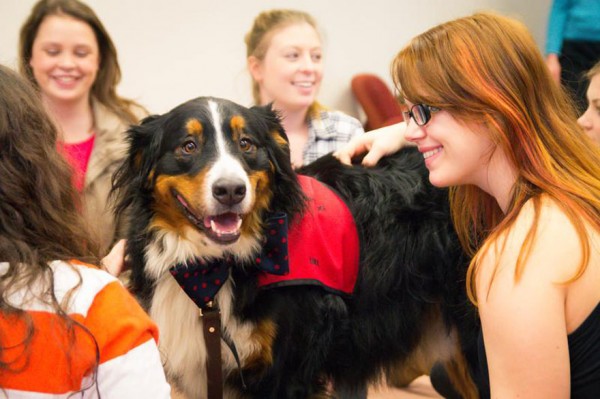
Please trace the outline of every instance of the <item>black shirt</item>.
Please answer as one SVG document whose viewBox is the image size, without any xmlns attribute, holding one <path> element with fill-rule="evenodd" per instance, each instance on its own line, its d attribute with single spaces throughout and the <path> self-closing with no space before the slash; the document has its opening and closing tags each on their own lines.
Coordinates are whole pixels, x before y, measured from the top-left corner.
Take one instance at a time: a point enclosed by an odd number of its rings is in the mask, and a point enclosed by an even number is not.
<svg viewBox="0 0 600 399">
<path fill-rule="evenodd" d="M 600 398 L 600 303 L 580 326 L 575 331 L 568 335 L 568 339 L 571 379 L 571 398 L 576 399 L 596 399 Z M 489 379 L 485 350 L 482 333 L 480 332 L 478 341 L 479 359 L 481 374 L 479 390 L 482 399 L 490 398 Z"/>
</svg>

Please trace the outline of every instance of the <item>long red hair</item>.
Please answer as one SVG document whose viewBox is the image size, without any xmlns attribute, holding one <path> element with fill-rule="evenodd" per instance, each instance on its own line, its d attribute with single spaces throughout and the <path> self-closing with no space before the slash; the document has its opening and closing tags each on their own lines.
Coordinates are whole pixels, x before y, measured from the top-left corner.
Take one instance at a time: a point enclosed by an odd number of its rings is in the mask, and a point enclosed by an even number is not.
<svg viewBox="0 0 600 399">
<path fill-rule="evenodd" d="M 436 26 L 413 39 L 396 57 L 392 65 L 392 76 L 401 96 L 415 103 L 425 103 L 449 111 L 458 120 L 482 123 L 493 141 L 507 156 L 517 170 L 517 178 L 506 214 L 502 212 L 495 199 L 476 186 L 466 185 L 451 188 L 451 210 L 457 232 L 464 247 L 473 258 L 466 278 L 470 297 L 475 303 L 474 275 L 485 244 L 494 242 L 512 227 L 522 207 L 528 201 L 532 199 L 535 211 L 535 221 L 539 218 L 542 195 L 551 198 L 562 208 L 575 227 L 580 239 L 583 258 L 577 274 L 571 279 L 577 279 L 585 270 L 590 256 L 590 246 L 585 224 L 600 232 L 600 150 L 579 128 L 575 109 L 567 94 L 552 80 L 541 54 L 526 27 L 517 20 L 489 13 L 478 13 Z M 518 257 L 515 279 L 519 280 L 530 249 L 535 242 L 536 225 L 534 221 Z"/>
</svg>

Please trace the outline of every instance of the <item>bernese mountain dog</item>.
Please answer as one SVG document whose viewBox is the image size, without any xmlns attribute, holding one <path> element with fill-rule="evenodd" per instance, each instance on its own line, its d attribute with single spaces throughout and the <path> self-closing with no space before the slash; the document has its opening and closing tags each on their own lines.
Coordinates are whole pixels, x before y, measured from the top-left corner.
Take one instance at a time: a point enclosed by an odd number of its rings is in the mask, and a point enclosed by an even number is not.
<svg viewBox="0 0 600 399">
<path fill-rule="evenodd" d="M 270 106 L 247 108 L 224 99 L 202 97 L 183 103 L 164 115 L 148 117 L 128 130 L 129 154 L 112 181 L 118 197 L 116 210 L 131 218 L 126 251 L 131 263 L 131 288 L 159 326 L 161 351 L 169 380 L 190 399 L 220 396 L 231 398 L 324 398 L 364 391 L 367 384 L 384 380 L 393 386 L 405 386 L 420 375 L 427 374 L 434 363 L 442 364 L 457 391 L 465 398 L 478 396 L 465 354 L 473 348 L 478 323 L 475 310 L 468 302 L 465 291 L 466 260 L 450 221 L 447 191 L 431 186 L 421 154 L 410 148 L 381 160 L 377 167 L 345 166 L 329 154 L 297 171 L 292 170 L 288 141 L 278 115 Z"/>
</svg>

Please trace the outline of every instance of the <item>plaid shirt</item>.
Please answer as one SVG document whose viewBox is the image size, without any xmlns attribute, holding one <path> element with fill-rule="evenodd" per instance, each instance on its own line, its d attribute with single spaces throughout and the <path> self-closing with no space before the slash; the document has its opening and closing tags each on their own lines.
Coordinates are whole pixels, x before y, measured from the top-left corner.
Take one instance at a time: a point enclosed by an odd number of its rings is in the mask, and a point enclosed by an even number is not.
<svg viewBox="0 0 600 399">
<path fill-rule="evenodd" d="M 323 110 L 319 112 L 319 117 L 309 119 L 309 136 L 303 152 L 303 164 L 307 164 L 326 154 L 336 150 L 346 144 L 355 136 L 364 133 L 363 125 L 356 119 L 340 111 L 335 111 Z"/>
</svg>

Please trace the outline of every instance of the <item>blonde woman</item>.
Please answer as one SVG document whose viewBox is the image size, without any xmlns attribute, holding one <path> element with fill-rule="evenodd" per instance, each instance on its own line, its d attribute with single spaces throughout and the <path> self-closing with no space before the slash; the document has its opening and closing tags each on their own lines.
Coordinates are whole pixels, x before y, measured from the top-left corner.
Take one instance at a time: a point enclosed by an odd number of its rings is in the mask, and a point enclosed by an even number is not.
<svg viewBox="0 0 600 399">
<path fill-rule="evenodd" d="M 322 42 L 314 17 L 302 11 L 282 9 L 275 9 L 263 12 L 256 17 L 245 39 L 247 50 L 247 65 L 253 81 L 253 96 L 256 104 L 264 105 L 272 102 L 283 118 L 282 122 L 290 143 L 292 164 L 296 167 L 312 162 L 320 156 L 336 150 L 364 131 L 362 126 L 358 120 L 341 112 L 329 110 L 317 102 L 317 96 L 323 79 L 323 53 Z"/>
<path fill-rule="evenodd" d="M 589 81 L 586 93 L 587 101 L 587 107 L 578 120 L 579 125 L 583 128 L 584 132 L 598 144 L 600 144 L 600 62 L 599 62 L 587 72 L 586 76 Z"/>
</svg>

